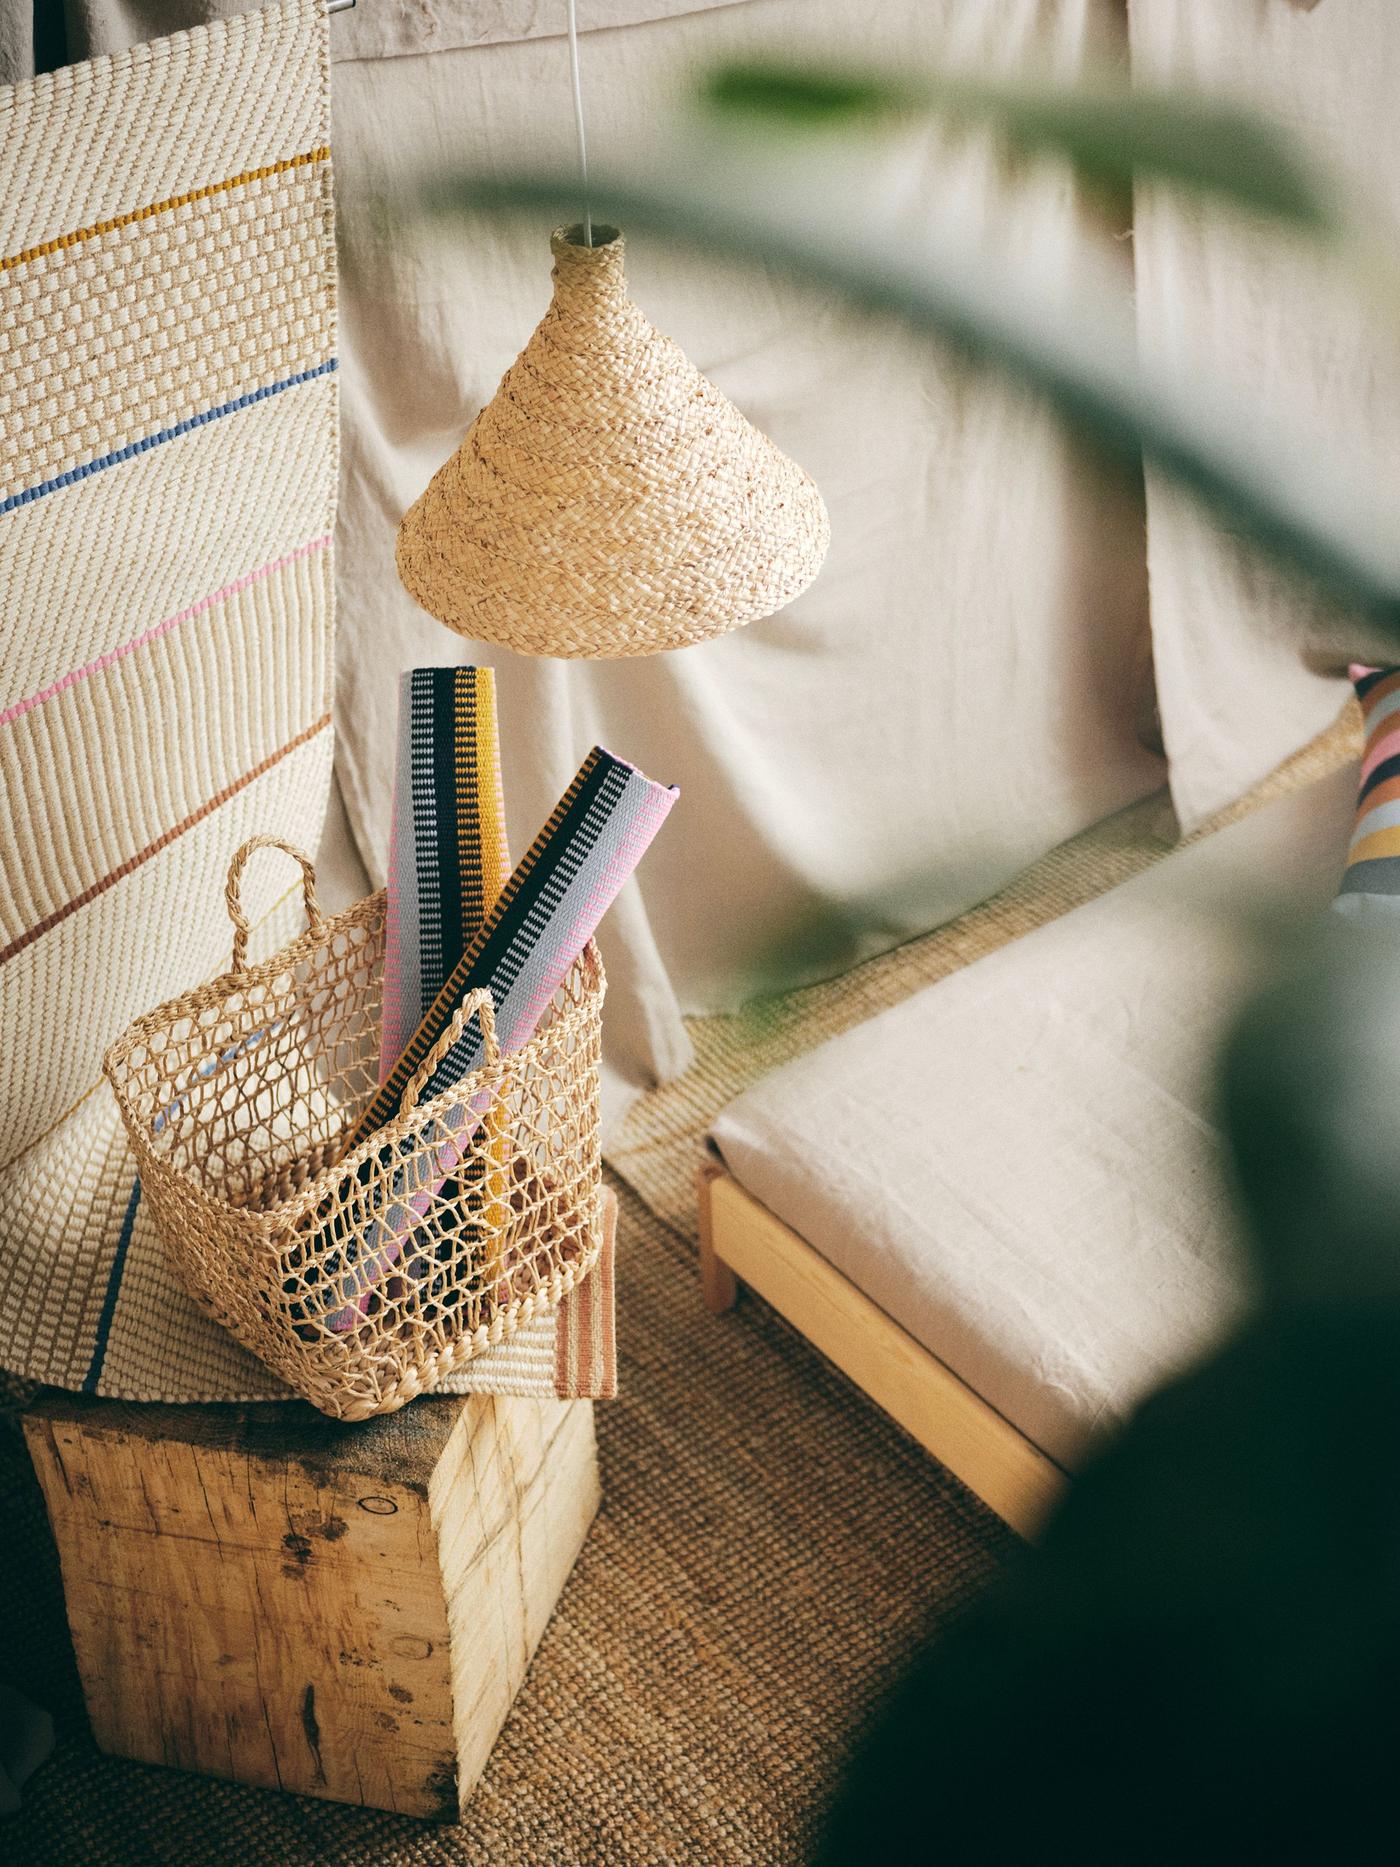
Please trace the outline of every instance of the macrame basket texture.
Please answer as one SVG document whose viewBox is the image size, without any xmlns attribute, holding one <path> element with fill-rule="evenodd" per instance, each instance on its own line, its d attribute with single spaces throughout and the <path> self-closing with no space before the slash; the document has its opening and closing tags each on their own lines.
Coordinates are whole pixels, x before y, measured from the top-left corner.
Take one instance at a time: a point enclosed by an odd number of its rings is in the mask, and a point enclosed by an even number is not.
<svg viewBox="0 0 1400 1867">
<path fill-rule="evenodd" d="M 291 845 L 258 836 L 239 849 L 229 870 L 227 901 L 234 929 L 232 970 L 137 1020 L 105 1055 L 104 1069 L 117 1097 L 155 1225 L 177 1273 L 201 1307 L 306 1400 L 331 1416 L 352 1421 L 395 1410 L 562 1298 L 592 1269 L 602 1244 L 598 1077 L 604 974 L 593 944 L 581 955 L 529 1043 L 507 1056 L 496 1046 L 489 993 L 471 994 L 404 1094 L 399 1114 L 341 1159 L 340 1144 L 378 1087 L 377 1055 L 386 905 L 382 890 L 330 920 L 320 914 L 311 862 Z M 238 884 L 249 854 L 264 845 L 283 849 L 302 865 L 308 929 L 263 964 L 250 965 Z M 426 1102 L 414 1100 L 471 1016 L 480 1019 L 485 1061 L 479 1070 Z"/>
<path fill-rule="evenodd" d="M 438 471 L 399 527 L 397 557 L 400 579 L 419 604 L 459 634 L 534 655 L 604 658 L 641 655 L 697 643 L 783 608 L 816 576 L 830 542 L 827 509 L 813 482 L 696 370 L 674 343 L 656 331 L 626 294 L 621 234 L 597 227 L 592 248 L 576 227 L 552 234 L 554 295 L 550 309 L 451 459 Z"/>
</svg>

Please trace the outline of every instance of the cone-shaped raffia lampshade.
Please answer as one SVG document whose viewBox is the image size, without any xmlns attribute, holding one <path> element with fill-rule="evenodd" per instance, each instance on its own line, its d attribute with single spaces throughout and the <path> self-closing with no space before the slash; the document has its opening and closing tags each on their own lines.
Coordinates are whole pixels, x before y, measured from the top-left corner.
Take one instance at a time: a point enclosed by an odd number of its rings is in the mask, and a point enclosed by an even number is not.
<svg viewBox="0 0 1400 1867">
<path fill-rule="evenodd" d="M 404 586 L 426 610 L 463 635 L 539 656 L 629 657 L 696 643 L 778 610 L 806 586 L 819 570 L 830 538 L 826 508 L 812 481 L 691 365 L 675 344 L 655 331 L 625 293 L 622 235 L 595 227 L 600 244 L 584 246 L 579 228 L 552 235 L 555 291 L 551 308 L 458 449 L 407 513 L 398 532 L 397 563 Z"/>
</svg>

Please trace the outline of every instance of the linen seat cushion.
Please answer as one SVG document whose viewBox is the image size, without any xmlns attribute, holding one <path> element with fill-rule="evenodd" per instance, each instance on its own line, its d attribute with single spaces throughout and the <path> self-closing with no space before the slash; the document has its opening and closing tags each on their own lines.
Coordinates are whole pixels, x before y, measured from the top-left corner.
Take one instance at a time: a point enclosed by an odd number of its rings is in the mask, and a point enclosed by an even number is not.
<svg viewBox="0 0 1400 1867">
<path fill-rule="evenodd" d="M 1243 1293 L 1212 1115 L 1213 1054 L 1252 967 L 1249 945 L 1218 909 L 1259 894 L 1302 908 L 1325 906 L 1341 872 L 1357 779 L 1352 765 L 1204 840 L 784 1067 L 730 1104 L 714 1122 L 710 1138 L 737 1179 L 1051 1458 L 1072 1469 L 1104 1428 L 1124 1417 L 1139 1396 L 1208 1343 L 1237 1312 Z"/>
</svg>

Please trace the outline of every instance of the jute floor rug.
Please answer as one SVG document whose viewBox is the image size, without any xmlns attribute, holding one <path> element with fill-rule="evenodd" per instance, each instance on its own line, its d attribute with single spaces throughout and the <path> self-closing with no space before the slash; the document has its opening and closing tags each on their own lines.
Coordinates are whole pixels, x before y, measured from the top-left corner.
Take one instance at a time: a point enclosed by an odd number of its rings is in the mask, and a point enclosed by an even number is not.
<svg viewBox="0 0 1400 1867">
<path fill-rule="evenodd" d="M 462 1828 L 451 1829 L 144 1768 L 99 1756 L 89 1738 L 66 1634 L 57 1564 L 36 1484 L 12 1417 L 0 1439 L 0 1584 L 10 1620 L 3 1671 L 59 1718 L 61 1750 L 27 1786 L 22 1812 L 0 1828 L 0 1856 L 37 1864 L 312 1867 L 400 1867 L 400 1863 L 489 1863 L 491 1867 L 631 1867 L 631 1863 L 796 1863 L 805 1859 L 846 1748 L 892 1670 L 998 1574 L 1015 1551 L 1011 1534 L 758 1301 L 714 1319 L 700 1309 L 694 1275 L 692 1171 L 705 1122 L 730 1095 L 777 1063 L 1138 871 L 1172 846 L 1167 808 L 1159 798 L 1134 807 L 1049 857 L 1012 888 L 954 924 L 829 984 L 792 995 L 762 1018 L 697 1020 L 695 1067 L 638 1106 L 618 1149 L 621 1399 L 598 1410 L 605 1504 Z M 1249 800 L 1319 775 L 1351 752 L 1353 726 L 1347 720 Z"/>
<path fill-rule="evenodd" d="M 1013 1547 L 1006 1530 L 757 1302 L 724 1319 L 708 1318 L 697 1298 L 691 1247 L 622 1186 L 620 1350 L 623 1397 L 597 1412 L 605 1503 L 462 1828 L 449 1829 L 102 1758 L 87 1735 L 44 1510 L 17 1430 L 6 1431 L 0 1451 L 0 1594 L 9 1606 L 5 1670 L 29 1696 L 53 1708 L 63 1733 L 59 1753 L 28 1783 L 21 1813 L 0 1826 L 0 1858 L 70 1867 L 257 1863 L 272 1867 L 479 1863 L 500 1867 L 630 1867 L 630 1863 L 786 1863 L 802 1861 L 844 1747 L 882 1682 L 920 1640 L 992 1578 Z"/>
</svg>

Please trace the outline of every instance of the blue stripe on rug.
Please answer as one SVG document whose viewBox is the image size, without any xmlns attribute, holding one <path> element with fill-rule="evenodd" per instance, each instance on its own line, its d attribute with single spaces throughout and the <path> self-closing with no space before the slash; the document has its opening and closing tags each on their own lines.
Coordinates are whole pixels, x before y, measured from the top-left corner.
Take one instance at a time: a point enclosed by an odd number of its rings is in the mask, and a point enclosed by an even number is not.
<svg viewBox="0 0 1400 1867">
<path fill-rule="evenodd" d="M 108 1340 L 119 1296 L 125 1264 L 141 1194 L 139 1176 L 134 1182 L 120 1232 L 98 1326 L 93 1356 L 82 1386 L 83 1393 L 94 1393 L 103 1368 Z"/>
<path fill-rule="evenodd" d="M 236 398 L 31 487 L 0 500 L 0 516 L 48 494 L 81 481 L 100 471 L 140 455 L 161 444 L 177 438 L 217 419 L 251 406 L 283 391 L 335 371 L 339 365 L 334 357 L 322 364 Z"/>
</svg>

